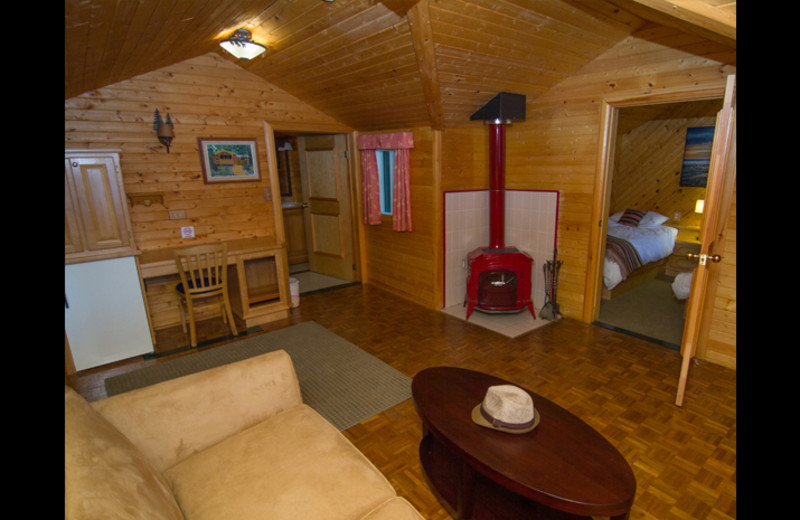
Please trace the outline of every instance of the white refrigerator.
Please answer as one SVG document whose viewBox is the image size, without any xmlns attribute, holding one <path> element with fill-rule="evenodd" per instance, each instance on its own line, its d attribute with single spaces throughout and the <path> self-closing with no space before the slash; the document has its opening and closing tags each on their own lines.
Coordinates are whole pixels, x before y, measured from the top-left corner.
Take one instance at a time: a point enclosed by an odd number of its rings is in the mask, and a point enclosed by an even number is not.
<svg viewBox="0 0 800 520">
<path fill-rule="evenodd" d="M 154 351 L 140 282 L 134 257 L 123 257 L 111 259 L 65 265 L 65 329 L 76 370 L 83 370 L 144 354 Z"/>
</svg>

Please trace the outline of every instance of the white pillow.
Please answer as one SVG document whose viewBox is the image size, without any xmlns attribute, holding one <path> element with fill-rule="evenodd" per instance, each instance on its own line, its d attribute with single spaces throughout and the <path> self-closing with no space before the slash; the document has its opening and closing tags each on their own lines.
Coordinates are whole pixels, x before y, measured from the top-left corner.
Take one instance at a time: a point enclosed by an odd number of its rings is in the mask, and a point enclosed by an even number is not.
<svg viewBox="0 0 800 520">
<path fill-rule="evenodd" d="M 653 211 L 648 211 L 639 223 L 639 227 L 651 227 L 660 225 L 664 223 L 669 220 L 669 217 L 665 216 Z"/>
<path fill-rule="evenodd" d="M 638 227 L 652 227 L 660 225 L 669 220 L 669 217 L 665 216 L 653 211 L 648 211 L 638 224 Z M 624 212 L 619 212 L 609 216 L 609 223 L 617 224 Z"/>
</svg>

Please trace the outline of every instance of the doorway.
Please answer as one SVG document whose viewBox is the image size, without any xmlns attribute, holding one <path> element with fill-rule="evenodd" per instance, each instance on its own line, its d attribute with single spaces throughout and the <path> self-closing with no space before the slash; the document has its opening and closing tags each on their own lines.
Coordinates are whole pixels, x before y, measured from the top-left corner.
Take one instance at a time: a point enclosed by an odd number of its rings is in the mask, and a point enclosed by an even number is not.
<svg viewBox="0 0 800 520">
<path fill-rule="evenodd" d="M 722 98 L 718 98 L 620 107 L 616 109 L 616 131 L 611 135 L 607 146 L 611 149 L 607 170 L 608 180 L 607 207 L 603 215 L 603 230 L 608 229 L 608 217 L 629 209 L 655 212 L 668 218 L 662 225 L 677 229 L 674 248 L 665 252 L 664 258 L 645 266 L 609 291 L 603 280 L 602 265 L 598 271 L 597 283 L 602 293 L 593 323 L 679 350 L 685 323 L 686 296 L 681 285 L 685 278 L 681 273 L 691 273 L 693 264 L 686 259 L 686 254 L 700 250 L 700 226 L 702 214 L 697 212 L 698 202 L 705 199 L 705 186 L 681 186 L 680 177 L 688 128 L 714 127 L 717 115 L 722 105 Z"/>
<path fill-rule="evenodd" d="M 300 296 L 358 283 L 354 242 L 355 230 L 353 215 L 350 170 L 347 159 L 347 136 L 343 134 L 300 134 L 275 131 L 274 136 L 284 229 L 291 282 L 297 284 Z"/>
</svg>

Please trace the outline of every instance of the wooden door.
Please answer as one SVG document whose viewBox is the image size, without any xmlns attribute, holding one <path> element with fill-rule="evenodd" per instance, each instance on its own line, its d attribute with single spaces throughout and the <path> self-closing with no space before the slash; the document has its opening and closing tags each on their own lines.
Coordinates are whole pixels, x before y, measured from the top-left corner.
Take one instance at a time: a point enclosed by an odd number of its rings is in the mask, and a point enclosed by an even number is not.
<svg viewBox="0 0 800 520">
<path fill-rule="evenodd" d="M 350 207 L 348 164 L 346 156 L 346 136 L 341 134 L 335 135 L 310 135 L 298 137 L 298 145 L 303 196 L 307 245 L 310 271 L 317 272 L 351 281 L 355 279 L 354 268 L 352 221 Z"/>
<path fill-rule="evenodd" d="M 82 261 L 104 257 L 120 256 L 134 252 L 135 248 L 131 232 L 126 200 L 117 153 L 99 151 L 66 151 L 65 156 L 65 259 L 71 261 Z"/>
<path fill-rule="evenodd" d="M 722 249 L 735 182 L 736 164 L 736 145 L 735 76 L 731 75 L 728 79 L 723 106 L 717 117 L 711 162 L 708 176 L 706 197 L 700 236 L 701 244 L 700 252 L 695 256 L 698 262 L 694 269 L 690 294 L 687 304 L 687 312 L 681 350 L 682 354 L 682 363 L 675 405 L 682 406 L 690 362 L 696 352 L 704 317 L 709 320 L 711 313 L 704 312 L 713 303 L 707 290 L 709 278 L 719 270 L 719 264 L 724 261 Z"/>
</svg>

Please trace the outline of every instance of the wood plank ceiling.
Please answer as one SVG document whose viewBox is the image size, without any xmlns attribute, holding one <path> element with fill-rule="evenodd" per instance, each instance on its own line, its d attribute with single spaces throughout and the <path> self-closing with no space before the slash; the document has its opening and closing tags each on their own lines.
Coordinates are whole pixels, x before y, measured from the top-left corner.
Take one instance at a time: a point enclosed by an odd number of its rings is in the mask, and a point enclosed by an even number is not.
<svg viewBox="0 0 800 520">
<path fill-rule="evenodd" d="M 357 130 L 428 124 L 438 129 L 462 124 L 499 91 L 525 94 L 530 102 L 643 25 L 653 22 L 701 35 L 714 44 L 735 49 L 735 0 L 338 0 L 138 0 L 65 0 L 65 99 L 206 53 L 217 53 Z M 251 29 L 254 40 L 267 45 L 267 54 L 248 62 L 236 60 L 219 47 L 218 42 L 239 27 Z"/>
</svg>

